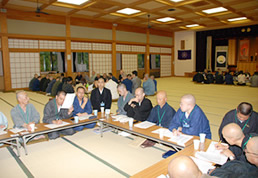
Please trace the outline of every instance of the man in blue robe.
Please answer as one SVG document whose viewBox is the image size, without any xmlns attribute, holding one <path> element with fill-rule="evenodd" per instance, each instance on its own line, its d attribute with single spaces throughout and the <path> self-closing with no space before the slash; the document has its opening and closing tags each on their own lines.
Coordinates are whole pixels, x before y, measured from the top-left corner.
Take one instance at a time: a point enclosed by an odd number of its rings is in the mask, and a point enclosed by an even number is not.
<svg viewBox="0 0 258 178">
<path fill-rule="evenodd" d="M 76 93 L 76 97 L 74 98 L 73 107 L 74 107 L 73 116 L 86 116 L 92 113 L 92 109 L 90 100 L 86 97 L 85 96 L 85 88 L 81 86 L 80 85 L 77 89 Z M 74 130 L 79 131 L 83 130 L 83 128 L 94 128 L 96 124 L 97 123 L 93 123 L 89 124 L 80 126 L 74 128 Z"/>
<path fill-rule="evenodd" d="M 175 111 L 167 102 L 167 95 L 165 91 L 159 91 L 157 94 L 157 101 L 158 105 L 155 106 L 152 110 L 147 120 L 148 121 L 155 123 L 160 126 L 167 128 L 169 128 L 170 124 L 171 121 L 176 112 Z"/>
<path fill-rule="evenodd" d="M 150 79 L 148 74 L 145 74 L 144 78 L 143 87 L 144 91 L 147 96 L 152 95 L 156 94 L 155 93 L 155 85 L 152 79 Z"/>
<path fill-rule="evenodd" d="M 196 103 L 195 97 L 190 94 L 186 94 L 188 95 L 185 95 L 181 98 L 180 107 L 177 112 L 174 116 L 169 127 L 169 131 L 170 130 L 176 135 L 182 133 L 190 135 L 194 135 L 199 136 L 200 133 L 204 133 L 206 134 L 206 138 L 211 139 L 211 134 L 209 122 L 203 111 L 201 109 Z"/>
</svg>

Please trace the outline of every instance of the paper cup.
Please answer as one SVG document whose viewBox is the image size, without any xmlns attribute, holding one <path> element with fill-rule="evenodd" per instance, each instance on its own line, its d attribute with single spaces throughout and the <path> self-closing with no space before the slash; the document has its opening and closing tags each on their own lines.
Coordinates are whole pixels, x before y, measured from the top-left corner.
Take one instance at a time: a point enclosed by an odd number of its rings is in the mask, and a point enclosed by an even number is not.
<svg viewBox="0 0 258 178">
<path fill-rule="evenodd" d="M 161 129 L 163 128 L 159 129 L 159 135 L 160 139 L 163 139 L 164 135 L 165 129 Z"/>
<path fill-rule="evenodd" d="M 200 142 L 202 143 L 206 142 L 205 141 L 206 134 L 202 133 L 199 134 L 200 138 Z"/>
<path fill-rule="evenodd" d="M 104 113 L 105 108 L 103 107 L 99 108 L 101 109 L 101 113 Z"/>
<path fill-rule="evenodd" d="M 33 122 L 31 125 L 30 123 L 31 131 L 32 132 L 36 131 L 35 130 L 35 124 Z"/>
<path fill-rule="evenodd" d="M 110 113 L 110 109 L 106 109 L 105 112 L 106 115 L 109 115 Z"/>
<path fill-rule="evenodd" d="M 130 119 L 129 122 L 129 127 L 132 128 L 133 126 L 134 119 Z"/>
<path fill-rule="evenodd" d="M 200 140 L 195 139 L 193 140 L 194 144 L 194 149 L 197 150 L 199 149 L 200 141 Z"/>
<path fill-rule="evenodd" d="M 79 121 L 79 117 L 78 116 L 74 116 L 74 123 L 78 123 Z"/>
<path fill-rule="evenodd" d="M 94 115 L 97 116 L 98 114 L 98 110 L 93 110 Z"/>
</svg>

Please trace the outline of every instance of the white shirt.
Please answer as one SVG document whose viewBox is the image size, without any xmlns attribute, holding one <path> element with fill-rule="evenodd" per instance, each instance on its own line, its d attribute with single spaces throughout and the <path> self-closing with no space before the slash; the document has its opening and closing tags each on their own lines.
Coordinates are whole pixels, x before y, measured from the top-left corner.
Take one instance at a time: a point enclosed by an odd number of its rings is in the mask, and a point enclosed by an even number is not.
<svg viewBox="0 0 258 178">
<path fill-rule="evenodd" d="M 118 99 L 119 97 L 118 91 L 117 90 L 117 86 L 118 84 L 111 79 L 109 81 L 105 83 L 105 87 L 111 91 L 112 99 L 113 100 L 114 99 Z"/>
</svg>

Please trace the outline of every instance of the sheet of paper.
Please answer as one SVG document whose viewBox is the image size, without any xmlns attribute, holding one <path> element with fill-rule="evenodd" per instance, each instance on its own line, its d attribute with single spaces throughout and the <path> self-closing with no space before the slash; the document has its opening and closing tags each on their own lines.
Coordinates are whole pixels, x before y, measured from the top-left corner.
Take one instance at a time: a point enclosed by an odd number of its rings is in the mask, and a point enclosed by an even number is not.
<svg viewBox="0 0 258 178">
<path fill-rule="evenodd" d="M 91 92 L 93 89 L 93 84 L 92 84 L 88 86 L 88 92 Z"/>
<path fill-rule="evenodd" d="M 224 155 L 219 153 L 220 154 L 210 152 L 206 152 L 200 151 L 201 152 L 196 152 L 195 155 L 195 157 L 200 159 L 206 161 L 212 162 L 217 164 L 222 165 L 227 162 L 228 157 Z"/>
<path fill-rule="evenodd" d="M 185 143 L 189 141 L 189 140 L 193 138 L 193 136 L 182 134 L 178 136 L 174 136 L 172 135 L 169 140 L 170 141 L 175 142 L 180 145 L 185 146 Z"/>
<path fill-rule="evenodd" d="M 173 136 L 172 135 L 172 132 L 168 129 L 164 128 L 160 128 L 151 132 L 154 133 L 159 134 L 161 129 L 165 130 L 164 131 L 164 134 L 163 132 L 164 136 L 169 137 Z"/>
<path fill-rule="evenodd" d="M 6 131 L 0 131 L 0 135 L 3 135 L 7 133 Z"/>
<path fill-rule="evenodd" d="M 88 118 L 94 115 L 90 114 L 86 116 L 79 116 L 79 120 L 81 121 L 82 120 L 90 119 Z"/>
<path fill-rule="evenodd" d="M 52 129 L 60 127 L 71 124 L 67 122 L 64 122 L 63 120 L 62 124 L 48 124 L 43 126 L 50 128 L 51 129 Z"/>
<path fill-rule="evenodd" d="M 209 152 L 219 154 L 221 153 L 221 150 L 216 149 L 215 145 L 219 142 L 212 141 L 209 146 L 209 147 L 206 152 Z M 220 144 L 227 145 L 226 143 L 222 143 Z"/>
<path fill-rule="evenodd" d="M 130 119 L 134 119 L 125 115 L 114 115 L 113 117 L 112 115 L 113 121 L 118 121 L 122 123 L 130 122 L 129 121 Z"/>
<path fill-rule="evenodd" d="M 169 178 L 169 177 L 168 173 L 167 175 L 162 174 L 156 178 Z"/>
<path fill-rule="evenodd" d="M 69 109 L 73 104 L 74 99 L 75 97 L 75 93 L 67 93 L 63 104 L 61 108 L 64 109 Z"/>
<path fill-rule="evenodd" d="M 151 127 L 155 125 L 155 123 L 149 122 L 147 121 L 143 121 L 145 122 L 138 123 L 133 126 L 140 128 L 145 129 L 146 129 Z"/>
<path fill-rule="evenodd" d="M 131 136 L 131 134 L 123 131 L 117 134 L 124 137 L 126 137 Z"/>
<path fill-rule="evenodd" d="M 200 170 L 203 174 L 207 174 L 207 173 L 209 169 L 213 169 L 216 167 L 212 165 L 212 163 L 205 161 L 201 160 L 191 156 L 191 157 Z"/>
<path fill-rule="evenodd" d="M 16 134 L 17 133 L 22 131 L 26 131 L 28 129 L 22 128 L 12 128 L 14 129 L 10 129 L 10 131 Z"/>
</svg>

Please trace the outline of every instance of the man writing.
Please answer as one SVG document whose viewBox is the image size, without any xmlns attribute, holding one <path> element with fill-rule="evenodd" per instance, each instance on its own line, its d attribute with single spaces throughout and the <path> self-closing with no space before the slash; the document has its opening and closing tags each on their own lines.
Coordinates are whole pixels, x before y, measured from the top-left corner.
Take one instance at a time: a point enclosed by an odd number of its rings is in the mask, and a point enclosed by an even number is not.
<svg viewBox="0 0 258 178">
<path fill-rule="evenodd" d="M 63 105 L 66 95 L 67 94 L 63 91 L 59 91 L 54 99 L 53 99 L 46 104 L 44 110 L 44 114 L 43 121 L 44 123 L 53 124 L 61 124 L 63 123 L 62 119 L 66 119 L 71 117 L 72 116 L 73 106 L 70 107 L 72 108 L 66 109 L 61 109 L 62 104 Z M 68 135 L 72 135 L 75 133 L 73 129 L 71 128 L 67 129 L 66 129 L 49 133 L 48 134 L 49 139 L 55 139 L 59 137 L 61 135 L 59 134 Z"/>
<path fill-rule="evenodd" d="M 181 98 L 180 107 L 174 116 L 171 122 L 169 129 L 170 130 L 176 135 L 182 133 L 186 134 L 199 136 L 200 133 L 205 133 L 207 138 L 211 139 L 211 134 L 209 122 L 203 111 L 201 109 L 196 103 L 195 97 L 190 94 L 186 94 L 188 95 L 185 95 Z"/>
</svg>

